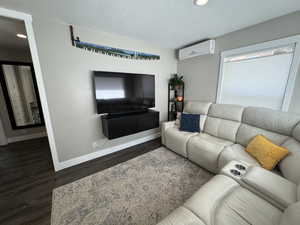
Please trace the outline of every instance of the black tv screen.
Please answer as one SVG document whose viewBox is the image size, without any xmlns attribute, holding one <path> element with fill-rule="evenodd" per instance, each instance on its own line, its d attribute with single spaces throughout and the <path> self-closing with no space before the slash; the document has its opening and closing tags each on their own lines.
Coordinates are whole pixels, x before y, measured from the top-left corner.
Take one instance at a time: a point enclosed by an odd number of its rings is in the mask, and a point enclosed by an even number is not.
<svg viewBox="0 0 300 225">
<path fill-rule="evenodd" d="M 150 108 L 155 107 L 155 79 L 154 75 L 136 74 L 123 73 L 109 72 L 104 72 L 94 71 L 94 80 L 95 94 L 97 105 L 97 114 L 110 113 L 124 113 L 144 110 Z"/>
</svg>

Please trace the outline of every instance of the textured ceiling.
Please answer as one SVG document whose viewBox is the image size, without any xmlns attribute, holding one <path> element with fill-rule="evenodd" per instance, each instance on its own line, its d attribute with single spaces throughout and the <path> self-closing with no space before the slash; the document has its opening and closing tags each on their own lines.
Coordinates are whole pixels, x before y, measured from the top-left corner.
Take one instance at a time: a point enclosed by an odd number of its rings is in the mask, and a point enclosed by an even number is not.
<svg viewBox="0 0 300 225">
<path fill-rule="evenodd" d="M 29 13 L 35 16 L 45 17 L 65 22 L 123 35 L 130 37 L 152 42 L 164 47 L 177 48 L 193 42 L 222 35 L 237 30 L 300 10 L 300 0 L 209 0 L 209 3 L 203 7 L 198 7 L 193 4 L 193 0 L 88 0 L 66 0 L 62 1 L 48 0 L 0 0 L 0 6 L 11 8 Z"/>
</svg>

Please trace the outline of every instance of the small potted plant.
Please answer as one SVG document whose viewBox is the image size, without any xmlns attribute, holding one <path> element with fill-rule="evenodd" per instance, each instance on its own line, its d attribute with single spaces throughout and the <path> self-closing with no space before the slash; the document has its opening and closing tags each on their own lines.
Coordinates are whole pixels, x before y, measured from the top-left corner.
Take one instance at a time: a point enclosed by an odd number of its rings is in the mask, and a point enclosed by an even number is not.
<svg viewBox="0 0 300 225">
<path fill-rule="evenodd" d="M 169 80 L 169 84 L 170 84 L 172 89 L 180 89 L 181 87 L 181 85 L 182 87 L 184 83 L 183 79 L 183 76 L 180 76 L 180 77 L 176 74 L 174 74 L 172 78 Z"/>
</svg>

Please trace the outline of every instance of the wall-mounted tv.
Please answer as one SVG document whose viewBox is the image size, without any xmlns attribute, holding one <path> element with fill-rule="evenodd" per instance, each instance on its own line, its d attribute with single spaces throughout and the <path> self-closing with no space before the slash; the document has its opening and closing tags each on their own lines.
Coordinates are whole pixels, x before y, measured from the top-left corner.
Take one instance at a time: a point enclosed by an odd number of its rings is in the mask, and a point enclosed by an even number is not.
<svg viewBox="0 0 300 225">
<path fill-rule="evenodd" d="M 97 114 L 110 113 L 108 114 L 121 113 L 136 112 L 145 110 L 149 108 L 155 107 L 155 75 L 136 74 L 122 73 L 110 72 L 106 72 L 94 71 L 94 82 L 95 94 L 97 106 Z"/>
</svg>

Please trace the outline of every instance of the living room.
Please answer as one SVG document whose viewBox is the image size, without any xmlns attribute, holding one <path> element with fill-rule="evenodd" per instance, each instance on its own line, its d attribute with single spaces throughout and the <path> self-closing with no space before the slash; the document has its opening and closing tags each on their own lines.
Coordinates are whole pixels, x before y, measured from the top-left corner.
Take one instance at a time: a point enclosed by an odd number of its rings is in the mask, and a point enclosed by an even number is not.
<svg viewBox="0 0 300 225">
<path fill-rule="evenodd" d="M 21 40 L 16 34 L 25 34 L 32 60 L 0 58 L 2 66 L 0 109 L 0 130 L 4 135 L 0 139 L 0 157 L 3 167 L 0 172 L 2 179 L 0 193 L 0 224 L 114 224 L 175 224 L 286 224 L 295 225 L 300 223 L 299 193 L 300 125 L 300 73 L 300 3 L 292 0 L 237 2 L 221 0 L 149 1 L 67 1 L 56 3 L 52 1 L 38 1 L 3 0 L 0 4 L 0 19 L 22 22 L 24 29 L 13 32 L 16 43 Z M 30 63 L 34 69 L 41 116 L 45 122 L 33 126 L 15 128 L 14 107 L 5 75 L 5 64 L 13 63 Z M 258 151 L 266 146 L 272 153 Z M 8 30 L 0 25 L 2 35 Z M 276 160 L 272 159 L 273 154 L 281 158 Z"/>
</svg>

